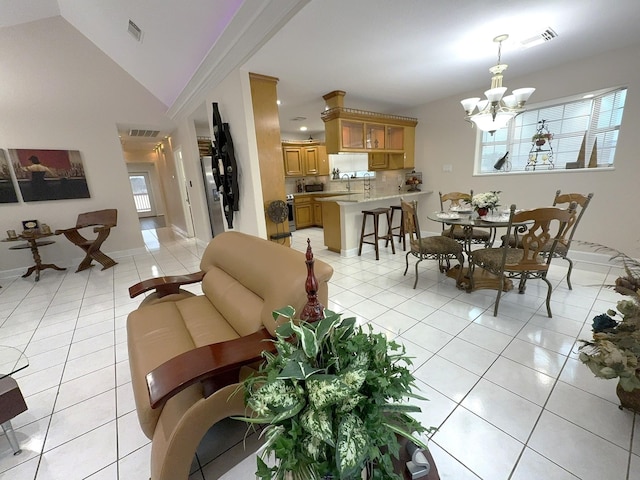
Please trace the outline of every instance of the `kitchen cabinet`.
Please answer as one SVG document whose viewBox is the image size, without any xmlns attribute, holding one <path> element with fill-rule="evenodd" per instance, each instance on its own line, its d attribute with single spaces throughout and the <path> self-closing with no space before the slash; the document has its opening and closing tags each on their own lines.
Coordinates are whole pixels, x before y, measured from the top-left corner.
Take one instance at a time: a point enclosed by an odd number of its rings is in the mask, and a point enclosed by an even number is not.
<svg viewBox="0 0 640 480">
<path fill-rule="evenodd" d="M 414 158 L 411 154 L 411 161 L 406 161 L 410 156 L 406 153 L 370 153 L 368 156 L 368 167 L 370 171 L 381 170 L 388 170 L 401 169 L 414 168 Z"/>
<path fill-rule="evenodd" d="M 294 212 L 296 227 L 298 229 L 314 226 L 314 215 L 312 203 L 310 195 L 294 196 Z"/>
<path fill-rule="evenodd" d="M 329 162 L 325 145 L 313 144 L 309 144 L 308 142 L 292 143 L 287 142 L 282 145 L 285 176 L 290 177 L 329 175 Z"/>
<path fill-rule="evenodd" d="M 313 199 L 312 203 L 313 207 L 314 217 L 314 225 L 319 227 L 323 227 L 322 212 L 323 202 L 320 202 L 315 199 Z"/>
<path fill-rule="evenodd" d="M 304 172 L 302 156 L 302 150 L 298 147 L 283 147 L 284 166 L 285 172 L 285 176 L 303 176 Z"/>
<path fill-rule="evenodd" d="M 316 193 L 307 195 L 303 194 L 294 194 L 294 211 L 296 227 L 298 229 L 310 227 L 314 226 L 319 227 L 323 227 L 327 224 L 323 218 L 325 209 L 327 202 L 320 201 L 321 198 L 343 195 L 342 193 L 329 192 L 325 193 Z"/>
<path fill-rule="evenodd" d="M 347 108 L 342 105 L 342 98 L 345 92 L 337 91 L 323 96 L 330 108 L 320 114 L 325 124 L 325 142 L 327 153 L 332 154 L 343 152 L 362 152 L 369 153 L 369 162 L 371 170 L 415 168 L 415 129 L 417 122 L 416 118 L 398 116 Z"/>
</svg>

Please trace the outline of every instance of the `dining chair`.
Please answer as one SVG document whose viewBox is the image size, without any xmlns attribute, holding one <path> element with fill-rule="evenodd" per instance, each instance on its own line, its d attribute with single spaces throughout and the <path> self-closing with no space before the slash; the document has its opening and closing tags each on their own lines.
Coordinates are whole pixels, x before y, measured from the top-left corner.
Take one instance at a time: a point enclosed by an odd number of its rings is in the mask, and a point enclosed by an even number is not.
<svg viewBox="0 0 640 480">
<path fill-rule="evenodd" d="M 441 272 L 445 272 L 450 269 L 450 259 L 456 259 L 459 263 L 459 269 L 457 282 L 459 283 L 461 278 L 464 263 L 463 250 L 462 244 L 451 238 L 439 235 L 423 237 L 421 235 L 417 213 L 417 201 L 407 202 L 401 199 L 401 206 L 403 214 L 404 230 L 408 236 L 410 248 L 406 255 L 406 266 L 404 274 L 406 276 L 409 266 L 408 258 L 410 254 L 419 259 L 415 265 L 415 279 L 413 287 L 415 290 L 418 280 L 418 266 L 421 261 L 426 259 L 437 260 Z"/>
<path fill-rule="evenodd" d="M 563 209 L 556 207 L 546 207 L 516 212 L 516 205 L 511 205 L 506 237 L 506 241 L 503 247 L 479 249 L 468 253 L 470 287 L 473 291 L 475 267 L 478 267 L 498 277 L 500 283 L 494 308 L 494 316 L 497 316 L 500 301 L 506 278 L 519 279 L 518 293 L 524 293 L 527 280 L 532 279 L 542 279 L 547 285 L 546 305 L 548 317 L 552 317 L 550 305 L 552 286 L 547 277 L 549 265 L 560 238 L 569 223 L 574 223 L 576 214 L 576 202 L 571 202 L 568 209 Z M 520 248 L 512 246 L 511 237 Z"/>
<path fill-rule="evenodd" d="M 453 239 L 462 243 L 468 242 L 472 244 L 483 244 L 489 247 L 493 237 L 492 232 L 474 227 L 470 230 L 465 231 L 461 225 L 446 225 L 442 223 L 442 235 Z M 456 192 L 451 192 L 445 193 L 439 192 L 441 211 L 450 210 L 454 207 L 463 208 L 465 203 L 469 205 L 469 210 L 471 210 L 470 202 L 473 195 L 473 189 L 470 193 Z M 467 238 L 468 234 L 471 237 Z"/>
<path fill-rule="evenodd" d="M 586 195 L 575 193 L 561 194 L 561 190 L 557 190 L 553 204 L 554 206 L 568 204 L 574 201 L 577 205 L 576 210 L 577 214 L 573 223 L 568 223 L 562 236 L 558 241 L 555 251 L 549 254 L 554 258 L 562 258 L 568 262 L 569 266 L 566 278 L 568 287 L 571 291 L 572 287 L 570 279 L 573 267 L 573 263 L 568 254 L 575 232 L 580 221 L 594 194 L 593 192 Z M 543 251 L 543 255 L 548 254 Z"/>
<path fill-rule="evenodd" d="M 573 267 L 573 263 L 568 254 L 576 229 L 594 194 L 590 193 L 586 195 L 575 193 L 562 194 L 561 190 L 557 190 L 554 199 L 553 206 L 564 205 L 568 205 L 572 202 L 576 202 L 577 205 L 576 210 L 577 214 L 574 218 L 574 221 L 568 223 L 565 228 L 551 257 L 565 259 L 569 264 L 566 279 L 568 287 L 572 291 L 572 285 L 570 279 Z M 542 256 L 550 255 L 548 251 L 550 244 L 546 249 L 541 252 Z M 511 245 L 515 246 L 515 240 L 512 236 L 510 240 Z M 503 243 L 505 239 L 503 236 Z"/>
</svg>

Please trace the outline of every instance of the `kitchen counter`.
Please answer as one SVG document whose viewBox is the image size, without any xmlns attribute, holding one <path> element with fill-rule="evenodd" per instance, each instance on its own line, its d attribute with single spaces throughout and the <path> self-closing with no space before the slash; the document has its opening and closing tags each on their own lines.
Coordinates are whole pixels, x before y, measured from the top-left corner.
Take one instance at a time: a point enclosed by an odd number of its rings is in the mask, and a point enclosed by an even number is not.
<svg viewBox="0 0 640 480">
<path fill-rule="evenodd" d="M 292 194 L 294 198 L 298 196 L 323 196 L 327 195 L 334 196 L 338 196 L 345 195 L 350 193 L 350 192 L 346 190 L 344 191 L 324 191 L 302 192 L 296 192 Z"/>
<path fill-rule="evenodd" d="M 329 202 L 360 203 L 376 201 L 410 197 L 427 193 L 434 193 L 431 191 L 403 191 L 393 192 L 387 191 L 377 192 L 374 190 L 367 192 L 346 192 L 336 196 L 329 196 L 318 199 L 318 201 Z"/>
<path fill-rule="evenodd" d="M 359 192 L 316 199 L 323 203 L 322 213 L 324 236 L 324 244 L 328 249 L 337 253 L 344 257 L 357 256 L 363 216 L 362 210 L 383 207 L 400 204 L 400 198 L 420 201 L 419 196 L 434 193 L 430 191 L 401 192 L 378 191 L 373 190 L 369 193 Z M 400 225 L 398 215 L 394 219 L 394 226 Z M 385 222 L 381 221 L 380 228 L 386 228 Z M 373 229 L 372 225 L 367 225 L 367 232 Z"/>
</svg>

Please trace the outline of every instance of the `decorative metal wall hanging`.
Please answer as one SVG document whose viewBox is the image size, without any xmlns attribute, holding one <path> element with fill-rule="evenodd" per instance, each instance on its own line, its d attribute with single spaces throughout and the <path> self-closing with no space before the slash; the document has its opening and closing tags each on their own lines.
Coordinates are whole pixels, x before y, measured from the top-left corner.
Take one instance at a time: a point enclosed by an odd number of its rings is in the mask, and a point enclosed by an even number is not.
<svg viewBox="0 0 640 480">
<path fill-rule="evenodd" d="M 233 211 L 239 211 L 239 190 L 237 174 L 237 165 L 235 157 L 234 149 L 228 123 L 223 123 L 218 108 L 218 104 L 214 102 L 212 105 L 213 109 L 213 128 L 214 138 L 212 144 L 212 163 L 214 179 L 222 195 L 223 201 L 224 212 L 228 227 L 233 228 Z"/>
</svg>

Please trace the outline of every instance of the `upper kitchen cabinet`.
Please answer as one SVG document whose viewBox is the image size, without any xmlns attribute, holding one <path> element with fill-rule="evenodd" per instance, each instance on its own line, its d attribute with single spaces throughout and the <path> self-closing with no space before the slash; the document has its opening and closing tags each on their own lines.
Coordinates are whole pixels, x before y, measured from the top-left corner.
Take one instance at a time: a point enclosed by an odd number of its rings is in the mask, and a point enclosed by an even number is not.
<svg viewBox="0 0 640 480">
<path fill-rule="evenodd" d="M 392 169 L 413 168 L 415 164 L 415 127 L 418 122 L 415 118 L 384 114 L 354 109 L 344 108 L 343 103 L 344 91 L 335 91 L 323 96 L 329 108 L 321 114 L 325 127 L 325 136 L 327 152 L 331 154 L 342 152 L 364 152 L 370 154 L 370 163 L 374 165 L 374 169 Z"/>
<path fill-rule="evenodd" d="M 329 175 L 329 165 L 326 147 L 317 142 L 301 141 L 297 142 L 291 141 L 282 142 L 283 159 L 284 163 L 285 175 L 291 177 Z"/>
</svg>

